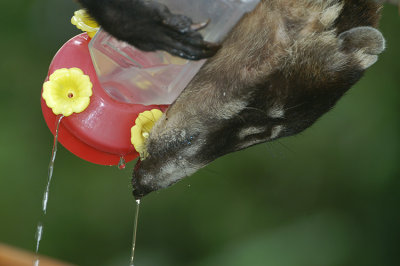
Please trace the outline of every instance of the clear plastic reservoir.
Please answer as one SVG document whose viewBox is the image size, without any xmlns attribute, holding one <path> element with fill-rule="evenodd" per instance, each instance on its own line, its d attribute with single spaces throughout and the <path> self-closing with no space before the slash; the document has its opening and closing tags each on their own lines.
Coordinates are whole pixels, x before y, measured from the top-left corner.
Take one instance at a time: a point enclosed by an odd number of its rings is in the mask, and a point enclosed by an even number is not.
<svg viewBox="0 0 400 266">
<path fill-rule="evenodd" d="M 173 56 L 164 51 L 150 52 L 144 52 L 124 42 L 117 40 L 101 29 L 90 42 L 89 47 L 92 59 L 100 84 L 109 95 L 116 100 L 122 102 L 147 105 L 154 104 L 171 104 L 203 65 L 206 60 L 192 61 Z M 206 41 L 213 42 L 220 42 L 245 13 L 249 12 L 258 4 L 259 0 L 157 0 L 157 2 L 164 3 L 173 13 L 187 15 L 196 23 L 210 20 L 209 26 L 200 31 Z"/>
</svg>

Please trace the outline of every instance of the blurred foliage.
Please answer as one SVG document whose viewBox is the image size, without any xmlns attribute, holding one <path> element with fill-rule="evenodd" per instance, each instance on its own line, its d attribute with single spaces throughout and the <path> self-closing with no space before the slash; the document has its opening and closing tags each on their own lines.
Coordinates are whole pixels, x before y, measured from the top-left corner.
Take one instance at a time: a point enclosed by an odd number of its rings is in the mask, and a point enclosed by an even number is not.
<svg viewBox="0 0 400 266">
<path fill-rule="evenodd" d="M 400 237 L 400 168 L 399 164 L 400 98 L 400 19 L 396 6 L 386 6 L 380 28 L 387 39 L 387 50 L 365 76 L 339 103 L 331 112 L 302 134 L 273 143 L 261 145 L 223 157 L 197 173 L 172 187 L 144 198 L 140 215 L 136 259 L 138 265 L 193 265 L 197 266 L 228 265 L 320 266 L 359 265 L 400 265 L 398 245 Z M 71 0 L 20 0 L 16 1 L 1 1 L 2 19 L 0 50 L 1 95 L 0 166 L 0 242 L 33 251 L 36 225 L 40 217 L 41 201 L 47 177 L 47 167 L 51 151 L 52 137 L 42 118 L 39 101 L 41 86 L 52 57 L 63 43 L 78 32 L 68 21 L 78 5 Z M 41 253 L 80 265 L 127 265 L 130 252 L 134 207 L 130 184 L 132 163 L 124 170 L 94 165 L 79 159 L 60 146 L 57 157 L 43 237 L 40 249 Z"/>
</svg>

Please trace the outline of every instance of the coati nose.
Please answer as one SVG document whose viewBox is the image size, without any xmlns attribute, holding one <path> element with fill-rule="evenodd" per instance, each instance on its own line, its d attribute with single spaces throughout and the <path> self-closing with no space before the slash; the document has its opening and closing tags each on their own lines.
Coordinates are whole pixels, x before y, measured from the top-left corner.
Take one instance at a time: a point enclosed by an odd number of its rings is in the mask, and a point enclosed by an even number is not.
<svg viewBox="0 0 400 266">
<path fill-rule="evenodd" d="M 133 188 L 133 194 L 136 200 L 139 199 L 140 199 L 146 195 L 154 190 L 154 189 L 151 188 L 151 186 L 141 184 L 141 182 L 143 175 L 142 173 L 145 172 L 140 168 L 141 160 L 137 160 L 139 161 L 137 162 L 133 172 L 132 184 Z"/>
<path fill-rule="evenodd" d="M 139 182 L 138 183 L 136 178 L 135 180 L 135 176 L 134 174 L 134 178 L 132 182 L 133 184 L 133 194 L 136 200 L 140 199 L 146 195 L 153 191 L 150 187 L 146 186 L 141 186 Z"/>
</svg>

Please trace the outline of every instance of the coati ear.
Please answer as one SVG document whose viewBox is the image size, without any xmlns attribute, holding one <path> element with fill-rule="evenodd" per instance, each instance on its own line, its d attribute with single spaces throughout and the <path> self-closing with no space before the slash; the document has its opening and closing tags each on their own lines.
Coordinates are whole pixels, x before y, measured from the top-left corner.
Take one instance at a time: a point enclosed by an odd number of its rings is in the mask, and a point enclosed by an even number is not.
<svg viewBox="0 0 400 266">
<path fill-rule="evenodd" d="M 344 32 L 339 35 L 340 46 L 342 51 L 349 54 L 353 53 L 359 61 L 360 66 L 364 69 L 368 68 L 376 62 L 380 53 L 385 49 L 385 40 L 381 32 L 376 29 L 372 27 L 364 26 L 366 27 L 356 27 Z"/>
</svg>

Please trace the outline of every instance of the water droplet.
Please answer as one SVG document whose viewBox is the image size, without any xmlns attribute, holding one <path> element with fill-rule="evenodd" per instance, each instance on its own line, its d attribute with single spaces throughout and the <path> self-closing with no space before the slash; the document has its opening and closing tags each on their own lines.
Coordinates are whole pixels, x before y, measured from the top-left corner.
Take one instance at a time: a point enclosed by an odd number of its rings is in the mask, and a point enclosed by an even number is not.
<svg viewBox="0 0 400 266">
<path fill-rule="evenodd" d="M 42 206 L 42 210 L 44 214 L 46 214 L 47 208 L 48 199 L 50 186 L 54 170 L 54 166 L 57 150 L 59 128 L 61 121 L 64 116 L 60 116 L 57 121 L 55 134 L 54 137 L 52 152 L 50 162 L 48 168 L 48 179 L 46 189 L 43 196 Z"/>
<path fill-rule="evenodd" d="M 36 232 L 35 237 L 37 241 L 36 247 L 36 251 L 38 251 L 39 247 L 39 244 L 42 237 L 43 230 L 43 226 L 40 221 L 37 226 L 37 228 Z"/>
<path fill-rule="evenodd" d="M 43 196 L 42 205 L 42 216 L 46 215 L 47 210 L 47 206 L 49 195 L 50 186 L 54 170 L 54 166 L 57 150 L 58 138 L 59 132 L 59 128 L 61 121 L 64 116 L 59 116 L 57 121 L 52 150 L 50 161 L 48 168 L 48 176 L 46 188 Z M 35 251 L 35 255 L 34 266 L 39 266 L 40 260 L 38 253 L 39 251 L 40 242 L 42 238 L 43 230 L 43 226 L 41 222 L 39 222 L 37 226 L 35 237 L 36 242 Z"/>
<path fill-rule="evenodd" d="M 118 168 L 121 170 L 126 168 L 126 163 L 123 157 L 121 155 L 120 160 L 118 164 Z"/>
<path fill-rule="evenodd" d="M 140 205 L 141 201 L 140 199 L 136 199 L 136 208 L 134 220 L 133 233 L 132 244 L 132 248 L 130 262 L 129 266 L 134 266 L 134 256 L 136 244 L 136 238 L 137 232 L 138 218 Z"/>
<path fill-rule="evenodd" d="M 35 237 L 36 241 L 35 254 L 34 266 L 39 266 L 40 260 L 39 255 L 38 257 L 39 245 L 42 237 L 43 229 L 43 225 L 39 222 L 37 226 Z"/>
</svg>

